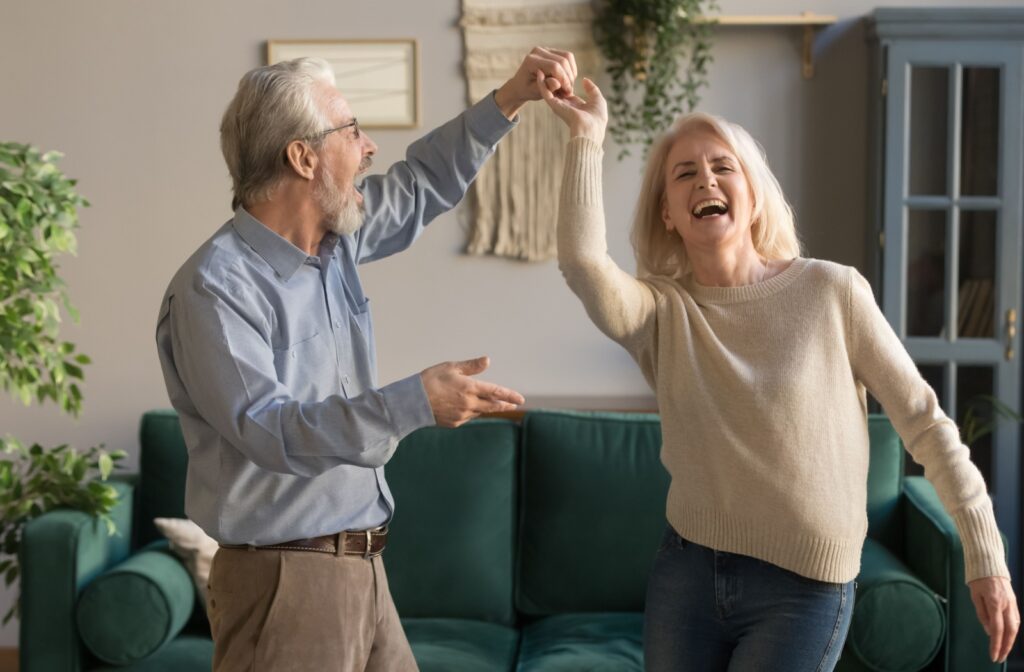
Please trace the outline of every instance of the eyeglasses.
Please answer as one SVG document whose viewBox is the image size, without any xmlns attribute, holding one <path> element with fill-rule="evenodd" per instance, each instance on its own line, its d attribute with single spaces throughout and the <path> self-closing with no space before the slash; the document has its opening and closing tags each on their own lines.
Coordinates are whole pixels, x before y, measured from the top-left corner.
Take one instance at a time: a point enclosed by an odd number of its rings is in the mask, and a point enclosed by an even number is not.
<svg viewBox="0 0 1024 672">
<path fill-rule="evenodd" d="M 340 126 L 315 133 L 315 134 L 306 137 L 305 139 L 310 140 L 322 138 L 334 132 L 343 130 L 350 127 L 354 127 L 353 137 L 356 139 L 360 139 L 360 130 L 357 118 L 353 118 L 353 120 Z"/>
</svg>

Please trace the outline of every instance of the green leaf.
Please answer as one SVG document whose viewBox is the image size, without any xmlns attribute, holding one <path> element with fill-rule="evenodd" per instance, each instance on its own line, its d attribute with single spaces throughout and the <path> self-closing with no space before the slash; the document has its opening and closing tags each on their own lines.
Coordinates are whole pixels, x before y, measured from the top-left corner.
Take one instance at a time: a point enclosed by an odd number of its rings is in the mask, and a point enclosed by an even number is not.
<svg viewBox="0 0 1024 672">
<path fill-rule="evenodd" d="M 114 463 L 110 455 L 102 452 L 99 457 L 99 466 L 100 478 L 105 481 L 109 476 L 113 469 Z"/>
</svg>

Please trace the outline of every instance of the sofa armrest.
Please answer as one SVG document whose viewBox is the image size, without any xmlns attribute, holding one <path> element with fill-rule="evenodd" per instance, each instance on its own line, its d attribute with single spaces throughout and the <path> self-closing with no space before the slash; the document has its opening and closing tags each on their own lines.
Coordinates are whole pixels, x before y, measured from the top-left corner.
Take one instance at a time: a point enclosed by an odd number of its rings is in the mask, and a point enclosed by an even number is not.
<svg viewBox="0 0 1024 672">
<path fill-rule="evenodd" d="M 23 529 L 20 554 L 21 569 L 19 659 L 22 672 L 77 672 L 82 669 L 82 651 L 75 621 L 75 608 L 78 594 L 93 578 L 130 555 L 134 485 L 120 480 L 111 482 L 118 492 L 119 502 L 110 514 L 119 532 L 113 536 L 108 535 L 106 526 L 96 519 L 80 511 L 62 509 L 49 512 L 27 523 Z"/>
<path fill-rule="evenodd" d="M 962 543 L 952 518 L 943 507 L 933 486 L 924 477 L 905 478 L 903 494 L 906 501 L 905 512 L 904 560 L 919 578 L 946 601 L 948 627 L 945 652 L 947 670 L 968 670 L 985 672 L 1005 669 L 1005 665 L 993 664 L 988 656 L 989 640 L 977 617 L 965 579 L 965 570 Z"/>
</svg>

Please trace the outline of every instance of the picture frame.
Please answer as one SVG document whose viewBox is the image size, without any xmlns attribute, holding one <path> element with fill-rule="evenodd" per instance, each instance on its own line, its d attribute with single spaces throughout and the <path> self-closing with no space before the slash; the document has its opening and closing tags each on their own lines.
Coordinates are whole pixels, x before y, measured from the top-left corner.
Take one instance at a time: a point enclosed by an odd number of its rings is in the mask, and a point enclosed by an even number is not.
<svg viewBox="0 0 1024 672">
<path fill-rule="evenodd" d="M 419 42 L 414 38 L 402 39 L 267 40 L 267 63 L 271 64 L 300 57 L 319 57 L 328 62 L 334 71 L 337 86 L 351 108 L 361 127 L 371 129 L 407 129 L 419 127 L 420 121 L 419 60 Z"/>
</svg>

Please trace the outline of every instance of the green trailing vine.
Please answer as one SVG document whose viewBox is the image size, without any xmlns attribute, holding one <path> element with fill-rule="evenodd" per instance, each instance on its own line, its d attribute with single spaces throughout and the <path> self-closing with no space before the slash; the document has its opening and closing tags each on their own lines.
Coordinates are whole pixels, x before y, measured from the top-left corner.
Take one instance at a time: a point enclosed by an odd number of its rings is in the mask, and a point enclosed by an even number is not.
<svg viewBox="0 0 1024 672">
<path fill-rule="evenodd" d="M 680 115 L 693 109 L 699 104 L 701 88 L 707 85 L 707 69 L 711 61 L 711 35 L 714 23 L 706 17 L 718 8 L 716 0 L 599 0 L 593 24 L 595 40 L 607 63 L 607 71 L 611 78 L 611 89 L 607 97 L 609 108 L 609 132 L 622 148 L 619 158 L 628 155 L 630 145 L 641 144 L 645 152 L 655 138 Z"/>
<path fill-rule="evenodd" d="M 62 253 L 75 254 L 79 208 L 89 204 L 76 192 L 74 180 L 68 179 L 56 165 L 60 153 L 43 153 L 30 145 L 0 141 L 0 355 L 0 388 L 26 404 L 54 401 L 64 412 L 77 417 L 81 411 L 83 367 L 91 361 L 60 337 L 61 309 L 77 321 L 78 315 L 70 302 L 55 259 Z M 19 560 L 23 528 L 30 520 L 57 508 L 72 508 L 96 517 L 96 525 L 104 525 L 108 534 L 117 533 L 110 514 L 118 500 L 117 490 L 105 481 L 125 456 L 123 451 L 106 452 L 101 446 L 80 451 L 65 445 L 47 449 L 37 443 L 27 447 L 12 437 L 0 440 L 0 575 L 8 587 L 21 575 Z M 3 624 L 19 614 L 19 599 L 3 617 Z"/>
</svg>

